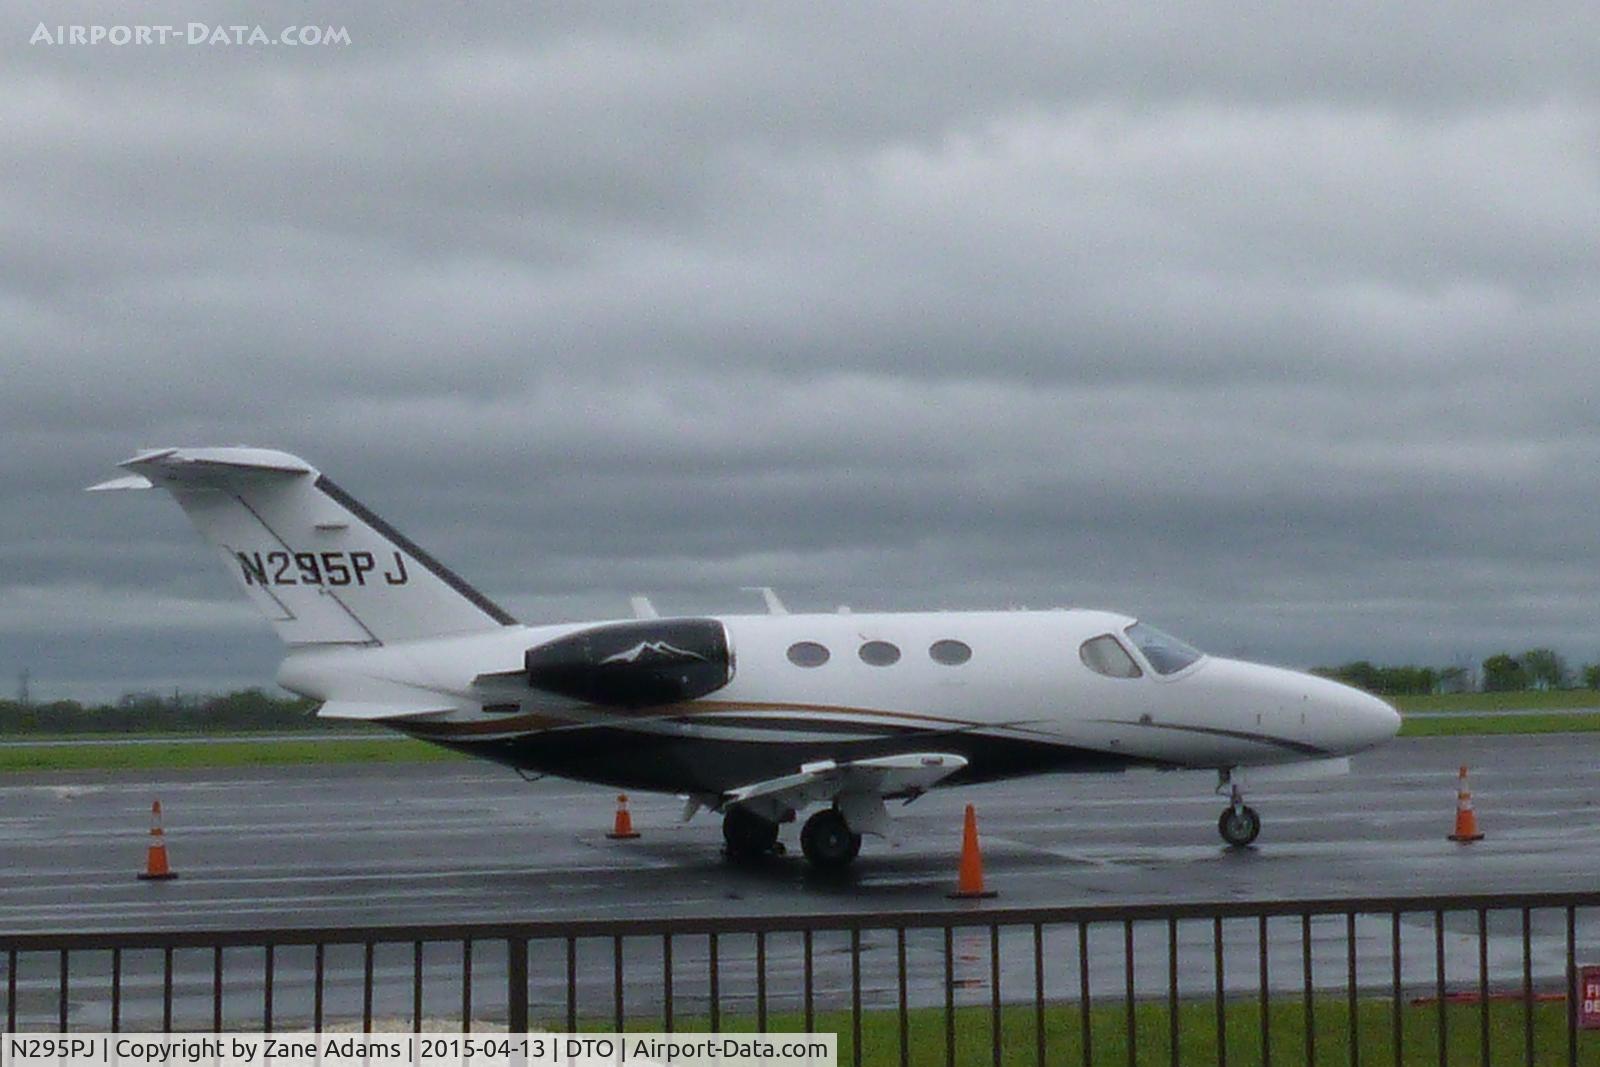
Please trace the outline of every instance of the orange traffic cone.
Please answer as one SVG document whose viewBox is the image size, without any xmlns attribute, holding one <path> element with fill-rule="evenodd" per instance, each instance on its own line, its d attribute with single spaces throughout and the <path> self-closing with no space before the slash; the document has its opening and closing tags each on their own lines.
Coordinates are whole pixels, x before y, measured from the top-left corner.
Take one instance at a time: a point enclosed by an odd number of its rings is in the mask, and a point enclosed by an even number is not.
<svg viewBox="0 0 1600 1067">
<path fill-rule="evenodd" d="M 159 799 L 152 803 L 151 818 L 150 840 L 147 852 L 147 868 L 136 876 L 140 880 L 154 881 L 175 879 L 179 876 L 169 866 L 162 825 L 162 814 Z"/>
<path fill-rule="evenodd" d="M 628 807 L 628 799 L 625 793 L 617 796 L 617 810 L 615 816 L 613 829 L 606 836 L 612 839 L 632 839 L 641 836 L 633 828 Z"/>
<path fill-rule="evenodd" d="M 995 897 L 998 891 L 985 889 L 981 854 L 979 845 L 975 809 L 972 804 L 967 804 L 965 811 L 962 849 L 959 868 L 958 887 L 947 896 L 956 899 L 974 899 Z"/>
<path fill-rule="evenodd" d="M 1459 768 L 1458 785 L 1458 797 L 1454 832 L 1449 836 L 1449 840 L 1465 843 L 1483 839 L 1484 834 L 1479 830 L 1467 778 L 1468 768 L 1464 765 Z"/>
</svg>

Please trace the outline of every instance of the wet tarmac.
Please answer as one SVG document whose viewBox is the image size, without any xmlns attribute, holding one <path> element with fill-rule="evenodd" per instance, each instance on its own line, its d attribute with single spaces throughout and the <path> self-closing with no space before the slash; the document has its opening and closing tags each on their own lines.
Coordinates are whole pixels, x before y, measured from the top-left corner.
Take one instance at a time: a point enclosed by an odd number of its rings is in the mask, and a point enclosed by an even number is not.
<svg viewBox="0 0 1600 1067">
<path fill-rule="evenodd" d="M 15 775 L 0 780 L 0 831 L 7 857 L 0 875 L 0 932 L 217 928 L 693 915 L 923 911 L 949 908 L 964 803 L 977 805 L 989 882 L 1001 895 L 989 907 L 1595 889 L 1600 880 L 1600 742 L 1583 735 L 1403 740 L 1357 759 L 1347 778 L 1263 786 L 1248 795 L 1265 824 L 1254 848 L 1230 852 L 1217 839 L 1214 775 L 1149 773 L 1044 778 L 934 793 L 895 811 L 899 842 L 870 841 L 847 878 L 816 878 L 796 853 L 748 868 L 724 861 L 715 817 L 680 823 L 681 803 L 670 797 L 633 796 L 637 841 L 608 841 L 613 796 L 606 790 L 550 780 L 527 784 L 500 768 L 470 763 L 148 773 Z M 961 1001 L 986 1002 L 992 993 L 989 931 L 958 931 L 952 960 Z M 753 939 L 726 937 L 719 947 L 719 1003 L 731 1013 L 754 1005 Z M 614 943 L 606 939 L 579 943 L 581 1014 L 611 1015 Z M 657 1010 L 661 1002 L 661 946 L 654 940 L 624 945 L 629 1010 Z M 863 1004 L 892 1006 L 897 996 L 894 932 L 863 936 Z M 674 945 L 678 1012 L 707 1010 L 709 945 L 700 937 Z M 773 935 L 765 948 L 773 1012 L 797 1004 L 802 955 L 798 935 Z M 910 934 L 911 1003 L 943 1003 L 941 932 Z M 425 948 L 427 1002 L 445 1014 L 460 1008 L 460 946 L 433 944 Z M 849 996 L 849 935 L 823 934 L 814 943 L 819 1006 Z M 1000 984 L 1005 999 L 1031 999 L 1035 964 L 1030 930 L 1003 931 Z M 1207 922 L 1180 929 L 1181 985 L 1192 994 L 1214 986 L 1212 930 Z M 280 1017 L 306 1016 L 310 950 L 282 949 L 274 965 Z M 1049 997 L 1077 995 L 1076 931 L 1048 929 L 1042 944 Z M 1245 993 L 1259 980 L 1255 923 L 1226 923 L 1226 987 Z M 1359 984 L 1377 986 L 1391 980 L 1389 920 L 1358 919 Z M 210 1019 L 211 958 L 180 952 L 176 990 L 179 1015 Z M 140 883 L 150 799 L 161 799 L 177 882 Z M 361 949 L 329 949 L 329 1015 L 360 1008 Z M 492 1015 L 504 1000 L 504 946 L 479 945 L 474 962 L 474 1014 Z M 1295 920 L 1272 921 L 1270 985 L 1299 988 L 1302 932 Z M 565 949 L 535 945 L 529 970 L 536 1006 L 565 1005 Z M 1152 995 L 1165 988 L 1167 931 L 1154 923 L 1136 930 L 1137 986 Z M 1344 918 L 1313 924 L 1318 986 L 1347 980 Z M 1093 929 L 1091 987 L 1121 991 L 1124 977 L 1121 928 Z M 380 999 L 410 1006 L 411 946 L 380 948 L 374 964 Z M 259 1013 L 260 950 L 231 950 L 229 1012 Z M 1431 983 L 1435 943 L 1431 915 L 1405 920 L 1405 983 Z M 1466 847 L 1450 842 L 1458 765 L 1467 763 L 1485 840 Z M 1564 931 L 1557 915 L 1538 917 L 1531 941 L 1534 971 L 1546 983 L 1564 967 Z M 159 1000 L 158 960 L 126 961 L 126 1011 L 151 1013 Z M 73 1018 L 103 1014 L 103 959 L 78 964 Z M 1495 973 L 1520 974 L 1520 928 L 1495 920 L 1488 949 Z M 1444 940 L 1451 974 L 1476 974 L 1476 929 L 1451 922 Z M 24 960 L 19 988 L 44 1010 L 56 980 L 53 960 Z M 1584 920 L 1579 953 L 1600 957 L 1600 923 Z"/>
</svg>

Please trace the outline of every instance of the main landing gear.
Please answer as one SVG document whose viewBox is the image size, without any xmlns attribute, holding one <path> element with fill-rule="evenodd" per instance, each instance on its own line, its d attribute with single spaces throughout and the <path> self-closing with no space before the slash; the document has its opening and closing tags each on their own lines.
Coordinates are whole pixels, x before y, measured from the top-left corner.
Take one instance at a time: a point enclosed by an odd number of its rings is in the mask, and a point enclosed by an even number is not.
<svg viewBox="0 0 1600 1067">
<path fill-rule="evenodd" d="M 1259 836 L 1262 820 L 1257 812 L 1243 802 L 1243 791 L 1239 783 L 1232 780 L 1231 772 L 1225 769 L 1219 772 L 1219 792 L 1226 786 L 1230 791 L 1230 803 L 1219 816 L 1218 827 L 1220 835 L 1230 847 L 1239 848 L 1248 846 Z"/>
<path fill-rule="evenodd" d="M 803 825 L 800 836 L 802 851 L 809 862 L 819 870 L 838 870 L 848 865 L 858 855 L 862 845 L 862 836 L 852 831 L 840 811 L 832 807 L 814 813 Z M 784 851 L 778 840 L 779 824 L 744 806 L 732 806 L 724 813 L 723 828 L 726 856 L 736 860 L 747 860 Z"/>
<path fill-rule="evenodd" d="M 726 810 L 723 823 L 723 832 L 727 856 L 736 859 L 748 859 L 773 853 L 782 849 L 778 842 L 779 824 L 741 806 L 734 806 Z"/>
<path fill-rule="evenodd" d="M 815 813 L 806 821 L 801 832 L 801 847 L 806 857 L 818 870 L 838 870 L 849 864 L 859 853 L 862 843 L 862 836 L 851 831 L 843 816 L 836 809 L 828 808 Z"/>
</svg>

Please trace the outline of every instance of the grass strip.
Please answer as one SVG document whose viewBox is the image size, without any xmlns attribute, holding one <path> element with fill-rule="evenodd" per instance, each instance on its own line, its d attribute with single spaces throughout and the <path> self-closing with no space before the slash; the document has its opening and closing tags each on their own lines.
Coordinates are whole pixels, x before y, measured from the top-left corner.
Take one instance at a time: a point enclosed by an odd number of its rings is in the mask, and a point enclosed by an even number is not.
<svg viewBox="0 0 1600 1067">
<path fill-rule="evenodd" d="M 1588 689 L 1564 689 L 1560 690 L 1531 690 L 1500 692 L 1412 695 L 1399 695 L 1383 697 L 1401 711 L 1474 711 L 1553 710 L 1584 708 L 1600 708 L 1600 691 Z"/>
<path fill-rule="evenodd" d="M 1345 1067 L 1352 1063 L 1430 1067 L 1483 1062 L 1481 1005 L 1452 1003 L 1444 1009 L 1448 1061 L 1440 1059 L 1438 1003 L 1402 1006 L 1400 1056 L 1395 1056 L 1392 1003 L 1382 998 L 1361 998 L 1356 1008 L 1356 1057 L 1352 1057 L 1349 1003 L 1344 996 L 1317 996 L 1313 1002 L 1312 1049 L 1308 1051 L 1306 1002 L 1298 996 L 1278 996 L 1268 1003 L 1270 1060 L 1264 1054 L 1259 1000 L 1236 998 L 1225 1001 L 1220 1042 L 1215 1001 L 1190 999 L 1180 1002 L 1177 1018 L 1179 1064 L 1204 1065 L 1225 1062 L 1233 1067 L 1258 1067 L 1263 1063 Z M 1172 1016 L 1165 1001 L 1137 1001 L 1133 1008 L 1133 1056 L 1129 1054 L 1127 1007 L 1121 1002 L 1095 1004 L 1090 1011 L 1090 1064 L 1161 1067 L 1171 1063 Z M 1080 1008 L 1076 1003 L 1053 1003 L 1044 1010 L 1045 1062 L 1054 1066 L 1085 1063 Z M 1038 1025 L 1033 1005 L 1007 1004 L 1000 1010 L 1000 1063 L 1008 1067 L 1036 1064 Z M 994 1063 L 991 1008 L 985 1005 L 956 1008 L 954 1063 L 962 1067 Z M 945 1012 L 938 1008 L 919 1008 L 907 1012 L 907 1063 L 937 1067 L 946 1064 Z M 900 1018 L 895 1010 L 869 1010 L 861 1016 L 862 1063 L 868 1067 L 896 1067 L 901 1063 Z M 1496 1000 L 1489 1005 L 1488 1063 L 1524 1063 L 1523 1004 Z M 1534 1064 L 1567 1063 L 1566 1004 L 1542 1001 L 1533 1005 Z M 849 1011 L 817 1012 L 814 1030 L 838 1034 L 838 1064 L 854 1063 L 853 1024 Z M 1600 1032 L 1579 1032 L 1579 1065 L 1600 1067 Z M 802 1031 L 803 1016 L 787 1011 L 769 1016 L 768 1032 Z M 748 1033 L 757 1029 L 753 1015 L 722 1016 L 720 1033 Z M 706 1018 L 675 1019 L 675 1029 L 685 1033 L 707 1032 Z M 628 1030 L 659 1031 L 661 1019 L 629 1021 Z M 596 1019 L 583 1029 L 609 1033 L 613 1021 Z M 550 1019 L 547 1029 L 565 1030 L 561 1019 Z"/>
<path fill-rule="evenodd" d="M 1486 715 L 1482 714 L 1421 718 L 1404 717 L 1399 737 L 1467 736 L 1562 733 L 1579 733 L 1600 731 L 1600 713 L 1552 713 L 1544 714 Z"/>
<path fill-rule="evenodd" d="M 397 736 L 386 729 L 364 723 L 354 722 L 342 725 L 275 729 L 271 728 L 211 731 L 202 728 L 186 731 L 160 730 L 146 732 L 132 731 L 39 732 L 21 731 L 0 735 L 0 742 L 7 741 L 71 744 L 84 741 L 157 740 L 192 741 L 206 739 L 247 739 L 265 737 L 283 737 L 295 740 L 313 740 L 325 736 L 365 734 L 377 738 Z"/>
<path fill-rule="evenodd" d="M 0 748 L 0 773 L 82 770 L 140 770 L 329 764 L 430 762 L 465 758 L 451 751 L 419 741 L 379 738 L 356 740 L 319 740 L 309 739 L 277 742 L 219 742 L 212 744 L 172 744 L 150 743 L 86 746 L 69 744 L 22 748 Z"/>
</svg>

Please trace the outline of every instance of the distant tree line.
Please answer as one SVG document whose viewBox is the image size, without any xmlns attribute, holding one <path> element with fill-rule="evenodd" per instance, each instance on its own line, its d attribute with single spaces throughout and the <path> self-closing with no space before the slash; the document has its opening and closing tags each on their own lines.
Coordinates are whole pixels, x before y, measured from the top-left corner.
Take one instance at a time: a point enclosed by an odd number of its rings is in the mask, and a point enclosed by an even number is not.
<svg viewBox="0 0 1600 1067">
<path fill-rule="evenodd" d="M 1547 647 L 1525 651 L 1517 656 L 1502 651 L 1483 660 L 1476 680 L 1466 667 L 1456 666 L 1441 668 L 1414 665 L 1378 666 L 1366 661 L 1357 661 L 1334 667 L 1313 667 L 1314 673 L 1382 695 L 1412 695 L 1471 691 L 1477 689 L 1488 692 L 1582 688 L 1600 690 L 1600 664 L 1587 664 L 1575 670 L 1570 668 L 1562 656 Z"/>
<path fill-rule="evenodd" d="M 129 693 L 113 705 L 86 706 L 73 700 L 26 704 L 11 700 L 0 700 L 0 739 L 14 734 L 147 733 L 188 733 L 315 729 L 329 725 L 312 715 L 319 702 L 302 698 L 271 695 L 258 688 L 218 695 Z M 348 730 L 348 723 L 333 725 Z"/>
</svg>

